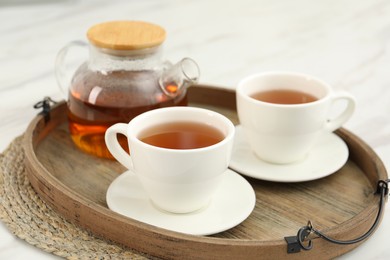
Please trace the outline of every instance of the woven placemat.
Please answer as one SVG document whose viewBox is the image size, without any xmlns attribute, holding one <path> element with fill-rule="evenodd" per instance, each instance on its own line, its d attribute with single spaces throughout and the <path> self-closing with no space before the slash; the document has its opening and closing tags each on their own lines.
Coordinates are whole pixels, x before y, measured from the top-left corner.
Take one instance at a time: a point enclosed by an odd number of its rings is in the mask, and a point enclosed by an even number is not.
<svg viewBox="0 0 390 260">
<path fill-rule="evenodd" d="M 69 222 L 55 212 L 43 201 L 39 197 L 30 184 L 25 172 L 24 159 L 24 153 L 22 145 L 22 136 L 15 139 L 9 146 L 0 156 L 0 218 L 16 236 L 43 250 L 68 259 L 147 259 L 144 255 L 119 246 L 109 241 L 103 240 L 93 236 L 93 235 Z"/>
</svg>

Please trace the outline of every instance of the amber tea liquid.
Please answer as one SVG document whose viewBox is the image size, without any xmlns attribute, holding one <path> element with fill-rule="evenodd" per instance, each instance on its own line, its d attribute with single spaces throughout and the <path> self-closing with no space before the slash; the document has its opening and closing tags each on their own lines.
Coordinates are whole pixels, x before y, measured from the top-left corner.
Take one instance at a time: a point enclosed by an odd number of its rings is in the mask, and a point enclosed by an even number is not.
<svg viewBox="0 0 390 260">
<path fill-rule="evenodd" d="M 319 100 L 314 96 L 309 94 L 301 91 L 282 89 L 275 89 L 277 90 L 273 90 L 261 91 L 251 95 L 251 97 L 257 100 L 270 103 L 281 104 L 300 104 L 312 102 Z"/>
<path fill-rule="evenodd" d="M 163 94 L 158 85 L 157 75 L 152 71 L 116 71 L 111 73 L 109 78 L 97 72 L 88 72 L 88 75 L 84 75 L 84 79 L 81 83 L 74 79 L 72 89 L 69 95 L 68 106 L 68 114 L 70 134 L 77 147 L 86 152 L 100 157 L 113 158 L 106 146 L 104 138 L 105 132 L 111 125 L 121 122 L 127 123 L 136 116 L 144 112 L 157 108 L 187 104 L 187 100 L 185 95 L 172 99 Z M 127 139 L 123 136 L 118 136 L 118 140 L 124 149 L 128 151 Z M 148 91 L 155 89 L 153 94 L 143 94 L 142 89 L 148 89 Z"/>
<path fill-rule="evenodd" d="M 175 149 L 194 149 L 206 147 L 216 144 L 223 140 L 224 136 L 222 132 L 215 128 L 206 124 L 191 122 L 174 122 L 154 126 L 144 131 L 140 134 L 139 139 L 145 143 L 162 148 Z"/>
</svg>

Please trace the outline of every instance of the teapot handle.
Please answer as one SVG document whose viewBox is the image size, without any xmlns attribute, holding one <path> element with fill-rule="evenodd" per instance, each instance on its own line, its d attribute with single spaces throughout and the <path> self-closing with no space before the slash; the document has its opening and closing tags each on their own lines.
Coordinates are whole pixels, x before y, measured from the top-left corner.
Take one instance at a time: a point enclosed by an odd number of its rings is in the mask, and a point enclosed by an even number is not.
<svg viewBox="0 0 390 260">
<path fill-rule="evenodd" d="M 69 82 L 65 82 L 67 81 L 66 72 L 65 59 L 69 49 L 73 47 L 87 47 L 88 45 L 87 43 L 83 41 L 77 40 L 78 41 L 74 41 L 70 42 L 61 49 L 58 53 L 56 57 L 55 64 L 55 74 L 57 82 L 58 85 L 62 93 L 66 96 L 68 95 L 68 86 Z"/>
</svg>

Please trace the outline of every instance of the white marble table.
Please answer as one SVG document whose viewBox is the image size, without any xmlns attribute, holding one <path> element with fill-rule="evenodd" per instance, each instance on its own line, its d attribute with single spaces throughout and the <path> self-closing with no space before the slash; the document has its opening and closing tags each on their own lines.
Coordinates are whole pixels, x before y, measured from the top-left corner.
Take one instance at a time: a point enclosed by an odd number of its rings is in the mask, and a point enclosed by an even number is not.
<svg viewBox="0 0 390 260">
<path fill-rule="evenodd" d="M 54 62 L 57 51 L 70 40 L 85 39 L 85 32 L 92 25 L 103 21 L 123 19 L 152 21 L 166 28 L 168 35 L 165 45 L 165 57 L 177 62 L 181 57 L 190 56 L 198 62 L 202 71 L 201 82 L 234 88 L 240 79 L 255 72 L 278 70 L 298 71 L 314 75 L 323 79 L 338 89 L 347 90 L 356 97 L 358 104 L 356 115 L 344 126 L 359 136 L 372 147 L 390 170 L 390 0 L 326 0 L 322 1 L 300 0 L 242 0 L 238 1 L 220 0 L 181 0 L 116 1 L 38 0 L 0 0 L 0 151 L 4 150 L 15 137 L 23 133 L 27 125 L 36 114 L 32 106 L 46 95 L 58 100 L 63 98 L 57 86 L 53 72 Z M 385 216 L 378 231 L 366 242 L 340 259 L 390 259 L 390 203 L 387 202 Z M 1 222 L 0 227 L 0 259 L 53 259 L 57 257 L 41 251 L 14 237 Z"/>
</svg>

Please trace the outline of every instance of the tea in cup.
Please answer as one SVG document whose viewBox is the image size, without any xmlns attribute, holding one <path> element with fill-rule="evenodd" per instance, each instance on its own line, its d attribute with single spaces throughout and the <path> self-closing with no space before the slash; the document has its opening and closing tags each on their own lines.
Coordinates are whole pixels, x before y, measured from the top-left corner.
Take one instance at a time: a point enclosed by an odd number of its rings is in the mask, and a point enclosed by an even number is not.
<svg viewBox="0 0 390 260">
<path fill-rule="evenodd" d="M 269 72 L 250 76 L 239 82 L 236 92 L 238 117 L 247 141 L 258 158 L 268 162 L 279 164 L 289 164 L 304 159 L 323 132 L 332 132 L 344 124 L 353 114 L 355 107 L 355 99 L 345 91 L 334 92 L 328 84 L 314 77 L 304 74 L 284 72 Z M 335 103 L 343 100 L 347 105 L 337 116 L 329 118 Z"/>
<path fill-rule="evenodd" d="M 192 107 L 171 107 L 162 108 L 146 112 L 132 119 L 128 124 L 120 123 L 111 126 L 106 132 L 105 137 L 106 145 L 113 156 L 123 165 L 136 174 L 152 202 L 157 208 L 174 213 L 186 213 L 198 210 L 208 205 L 226 172 L 231 156 L 235 129 L 231 121 L 219 113 L 205 109 Z M 131 156 L 123 150 L 117 139 L 117 134 L 124 134 L 127 138 Z"/>
</svg>

